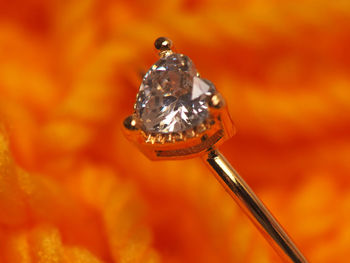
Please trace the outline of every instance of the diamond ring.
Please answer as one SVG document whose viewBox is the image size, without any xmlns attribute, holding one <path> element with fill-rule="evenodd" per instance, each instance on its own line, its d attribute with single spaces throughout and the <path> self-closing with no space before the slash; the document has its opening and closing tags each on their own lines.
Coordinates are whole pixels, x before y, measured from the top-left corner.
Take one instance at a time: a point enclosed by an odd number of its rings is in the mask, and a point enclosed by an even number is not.
<svg viewBox="0 0 350 263">
<path fill-rule="evenodd" d="M 201 77 L 189 57 L 172 51 L 172 43 L 168 38 L 160 37 L 155 42 L 155 46 L 159 53 L 160 58 L 145 74 L 139 89 L 134 107 L 134 112 L 124 120 L 124 133 L 129 140 L 135 143 L 138 148 L 151 160 L 186 159 L 196 157 L 201 157 L 227 191 L 243 210 L 271 245 L 286 262 L 297 262 L 303 263 L 308 262 L 277 221 L 225 158 L 216 148 L 234 135 L 235 130 L 227 109 L 224 99 L 216 89 L 212 82 Z"/>
</svg>

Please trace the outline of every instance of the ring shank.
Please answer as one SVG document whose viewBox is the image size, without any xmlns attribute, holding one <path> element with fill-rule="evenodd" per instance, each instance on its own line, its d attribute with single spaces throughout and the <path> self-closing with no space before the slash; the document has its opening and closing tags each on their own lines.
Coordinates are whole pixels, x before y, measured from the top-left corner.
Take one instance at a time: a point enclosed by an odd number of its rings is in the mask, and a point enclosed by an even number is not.
<svg viewBox="0 0 350 263">
<path fill-rule="evenodd" d="M 214 173 L 216 177 L 225 189 L 244 211 L 260 231 L 267 240 L 277 252 L 286 262 L 301 263 L 307 263 L 306 259 L 299 250 L 281 226 L 264 205 L 245 182 L 233 168 L 221 153 L 216 150 L 210 150 L 203 158 L 204 160 Z"/>
</svg>

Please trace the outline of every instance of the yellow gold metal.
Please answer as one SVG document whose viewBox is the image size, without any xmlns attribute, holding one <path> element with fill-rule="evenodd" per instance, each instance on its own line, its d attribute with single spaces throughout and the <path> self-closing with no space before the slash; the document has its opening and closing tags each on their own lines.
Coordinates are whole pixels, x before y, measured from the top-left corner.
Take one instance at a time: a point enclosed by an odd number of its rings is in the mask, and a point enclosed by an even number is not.
<svg viewBox="0 0 350 263">
<path fill-rule="evenodd" d="M 233 124 L 231 120 L 226 106 L 224 106 L 220 109 L 211 110 L 210 120 L 213 120 L 212 124 L 209 129 L 205 126 L 209 124 L 202 124 L 196 127 L 189 133 L 194 136 L 186 136 L 188 132 L 184 133 L 162 134 L 157 136 L 165 136 L 164 143 L 155 143 L 164 140 L 156 139 L 156 134 L 147 134 L 136 126 L 135 129 L 130 130 L 130 126 L 126 125 L 126 124 L 130 123 L 129 116 L 124 122 L 123 129 L 125 136 L 137 146 L 149 159 L 154 160 L 185 159 L 196 157 L 203 155 L 208 148 L 221 145 L 225 141 L 233 136 L 235 132 Z"/>
<path fill-rule="evenodd" d="M 172 48 L 172 44 L 173 45 L 171 40 L 165 37 L 160 37 L 156 39 L 154 43 L 155 48 L 161 51 L 168 50 L 170 50 Z"/>
<path fill-rule="evenodd" d="M 196 136 L 196 134 L 194 130 L 192 129 L 190 129 L 186 131 L 186 137 L 188 138 L 192 138 Z"/>
<path fill-rule="evenodd" d="M 260 231 L 266 239 L 276 251 L 284 260 L 285 262 L 306 263 L 306 259 L 296 246 L 291 239 L 265 206 L 246 183 L 233 168 L 227 160 L 216 150 L 208 150 L 203 159 L 213 172 L 216 177 L 226 190 L 242 209 Z"/>
<path fill-rule="evenodd" d="M 124 127 L 129 131 L 134 131 L 138 129 L 137 125 L 137 121 L 135 117 L 136 116 L 131 115 L 127 117 L 124 121 Z"/>
<path fill-rule="evenodd" d="M 159 56 L 162 57 L 166 57 L 173 53 L 173 52 L 171 49 L 173 45 L 171 40 L 165 37 L 160 37 L 156 39 L 154 43 L 155 48 L 160 51 Z"/>
<path fill-rule="evenodd" d="M 208 119 L 198 126 L 183 132 L 175 133 L 159 134 L 148 133 L 142 130 L 140 123 L 135 114 L 131 115 L 124 120 L 123 130 L 126 137 L 131 141 L 151 160 L 171 160 L 186 159 L 196 157 L 201 157 L 214 173 L 216 177 L 226 190 L 243 210 L 262 233 L 267 240 L 276 250 L 286 262 L 303 263 L 308 263 L 305 258 L 277 221 L 249 187 L 217 149 L 222 143 L 232 137 L 235 132 L 235 128 L 228 112 L 226 104 L 220 93 L 217 92 L 208 99 L 209 111 L 209 115 Z M 162 37 L 155 40 L 155 46 L 160 52 L 160 56 L 166 56 L 172 53 L 171 49 L 172 45 L 171 40 Z"/>
<path fill-rule="evenodd" d="M 217 93 L 215 94 L 210 98 L 209 105 L 211 107 L 216 108 L 220 109 L 219 108 L 223 107 L 224 103 L 223 96 L 222 98 L 221 94 Z"/>
<path fill-rule="evenodd" d="M 205 124 L 203 123 L 199 125 L 196 127 L 196 130 L 199 135 L 200 134 L 204 132 L 207 128 Z"/>
<path fill-rule="evenodd" d="M 173 143 L 174 141 L 174 139 L 173 134 L 168 134 L 166 137 L 166 138 L 165 142 L 168 143 Z"/>
</svg>

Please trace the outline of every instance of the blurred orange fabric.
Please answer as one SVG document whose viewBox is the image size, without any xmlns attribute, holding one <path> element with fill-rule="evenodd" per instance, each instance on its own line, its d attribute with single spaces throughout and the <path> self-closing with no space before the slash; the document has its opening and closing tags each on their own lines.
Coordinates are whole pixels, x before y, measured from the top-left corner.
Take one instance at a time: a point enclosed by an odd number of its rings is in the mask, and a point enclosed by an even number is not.
<svg viewBox="0 0 350 263">
<path fill-rule="evenodd" d="M 266 0 L 228 1 L 185 0 L 155 1 L 75 1 L 13 0 L 0 3 L 0 263 L 39 263 L 166 262 L 279 262 L 278 258 L 245 216 L 199 160 L 168 162 L 151 162 L 122 136 L 121 121 L 131 112 L 142 74 L 158 59 L 152 45 L 157 36 L 168 36 L 174 41 L 177 51 L 190 56 L 203 76 L 213 81 L 227 101 L 239 133 L 222 147 L 222 151 L 272 211 L 300 246 L 311 262 L 348 262 L 350 255 L 350 2 L 346 0 L 325 0 L 285 1 Z"/>
</svg>

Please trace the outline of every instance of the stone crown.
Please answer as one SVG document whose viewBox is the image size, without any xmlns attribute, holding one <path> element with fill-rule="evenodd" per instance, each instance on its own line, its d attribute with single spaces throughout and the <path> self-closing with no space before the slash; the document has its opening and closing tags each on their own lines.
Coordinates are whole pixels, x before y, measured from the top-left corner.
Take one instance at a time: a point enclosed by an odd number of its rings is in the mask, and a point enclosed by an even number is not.
<svg viewBox="0 0 350 263">
<path fill-rule="evenodd" d="M 135 113 L 140 121 L 142 130 L 147 133 L 159 133 L 163 134 L 183 132 L 189 129 L 193 128 L 202 123 L 208 118 L 209 114 L 208 101 L 210 96 L 215 93 L 215 87 L 210 81 L 200 78 L 194 65 L 190 59 L 186 56 L 181 54 L 171 54 L 157 61 L 149 70 L 145 75 L 141 84 L 135 105 Z"/>
</svg>

